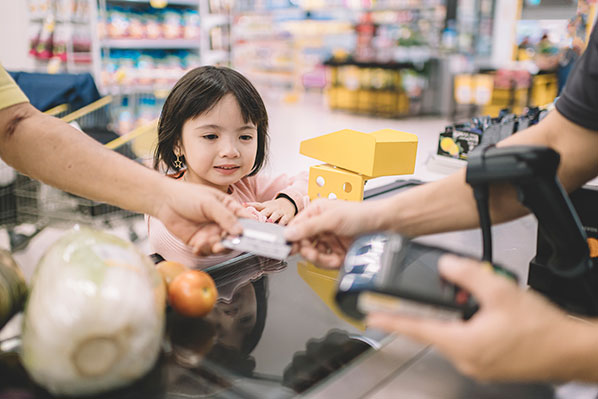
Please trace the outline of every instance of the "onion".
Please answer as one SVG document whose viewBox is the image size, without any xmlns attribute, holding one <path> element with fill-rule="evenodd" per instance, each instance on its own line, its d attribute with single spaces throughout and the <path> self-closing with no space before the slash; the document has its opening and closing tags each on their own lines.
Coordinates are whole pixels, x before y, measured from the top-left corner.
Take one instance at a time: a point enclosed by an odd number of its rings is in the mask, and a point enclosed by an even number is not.
<svg viewBox="0 0 598 399">
<path fill-rule="evenodd" d="M 26 305 L 23 326 L 21 360 L 32 379 L 55 395 L 89 395 L 124 386 L 141 377 L 152 368 L 158 356 L 164 330 L 165 288 L 162 280 L 149 259 L 128 242 L 107 233 L 81 228 L 68 233 L 50 247 L 40 261 L 32 281 L 30 295 Z"/>
</svg>

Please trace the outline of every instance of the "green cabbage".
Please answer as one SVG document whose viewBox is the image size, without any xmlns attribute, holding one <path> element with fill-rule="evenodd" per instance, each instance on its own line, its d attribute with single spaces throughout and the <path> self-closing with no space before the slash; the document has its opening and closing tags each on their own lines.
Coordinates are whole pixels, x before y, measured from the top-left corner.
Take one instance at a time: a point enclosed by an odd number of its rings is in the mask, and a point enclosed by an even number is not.
<svg viewBox="0 0 598 399">
<path fill-rule="evenodd" d="M 40 261 L 32 281 L 30 295 L 26 305 L 23 326 L 21 360 L 32 379 L 54 394 L 79 395 L 94 394 L 126 385 L 145 374 L 154 364 L 158 356 L 164 329 L 165 287 L 152 262 L 130 243 L 107 233 L 86 229 L 70 231 L 49 248 Z"/>
</svg>

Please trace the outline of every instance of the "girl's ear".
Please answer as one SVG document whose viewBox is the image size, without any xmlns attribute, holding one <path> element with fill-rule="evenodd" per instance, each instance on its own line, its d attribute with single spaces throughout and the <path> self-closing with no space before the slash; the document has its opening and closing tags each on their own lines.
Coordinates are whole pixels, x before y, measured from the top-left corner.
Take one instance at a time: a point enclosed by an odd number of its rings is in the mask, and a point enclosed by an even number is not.
<svg viewBox="0 0 598 399">
<path fill-rule="evenodd" d="M 173 146 L 173 151 L 175 155 L 183 155 L 182 147 L 179 142 Z"/>
</svg>

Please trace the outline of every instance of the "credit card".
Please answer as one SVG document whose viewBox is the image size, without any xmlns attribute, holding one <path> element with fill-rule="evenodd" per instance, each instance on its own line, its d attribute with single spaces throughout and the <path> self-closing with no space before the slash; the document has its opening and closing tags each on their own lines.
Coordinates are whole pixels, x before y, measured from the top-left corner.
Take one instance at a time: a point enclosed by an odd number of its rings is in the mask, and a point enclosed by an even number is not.
<svg viewBox="0 0 598 399">
<path fill-rule="evenodd" d="M 221 243 L 227 248 L 250 253 L 274 259 L 282 260 L 287 258 L 291 250 L 291 245 L 284 239 L 284 226 L 271 223 L 264 223 L 251 219 L 241 218 L 239 221 L 243 228 L 243 235 L 227 237 Z"/>
</svg>

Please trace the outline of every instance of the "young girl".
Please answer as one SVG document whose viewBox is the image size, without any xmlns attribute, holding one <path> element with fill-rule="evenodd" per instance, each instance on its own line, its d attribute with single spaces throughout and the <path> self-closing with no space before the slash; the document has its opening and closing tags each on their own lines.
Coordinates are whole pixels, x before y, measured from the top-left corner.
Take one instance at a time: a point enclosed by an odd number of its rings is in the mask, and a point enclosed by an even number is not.
<svg viewBox="0 0 598 399">
<path fill-rule="evenodd" d="M 292 217 L 304 208 L 306 203 L 307 173 L 291 179 L 284 174 L 273 179 L 257 174 L 265 163 L 268 144 L 268 118 L 264 104 L 256 89 L 245 77 L 230 68 L 210 66 L 203 66 L 190 71 L 178 81 L 167 98 L 160 117 L 158 129 L 158 143 L 154 159 L 154 168 L 166 167 L 167 171 L 174 171 L 173 178 L 199 184 L 204 184 L 226 192 L 249 208 L 258 220 L 282 224 L 287 224 Z M 238 255 L 237 253 L 204 257 L 196 256 L 190 248 L 171 234 L 158 219 L 146 215 L 149 240 L 152 250 L 168 260 L 178 261 L 189 267 L 204 268 Z"/>
</svg>

